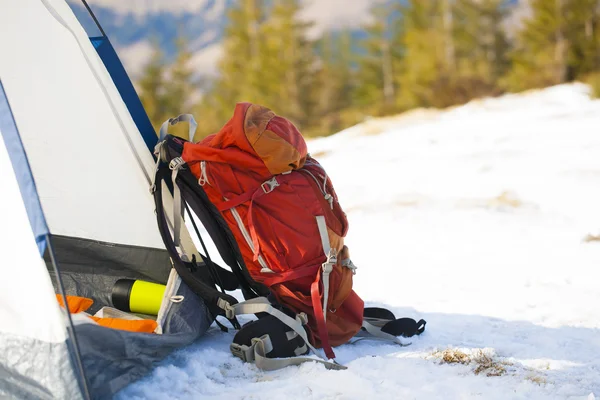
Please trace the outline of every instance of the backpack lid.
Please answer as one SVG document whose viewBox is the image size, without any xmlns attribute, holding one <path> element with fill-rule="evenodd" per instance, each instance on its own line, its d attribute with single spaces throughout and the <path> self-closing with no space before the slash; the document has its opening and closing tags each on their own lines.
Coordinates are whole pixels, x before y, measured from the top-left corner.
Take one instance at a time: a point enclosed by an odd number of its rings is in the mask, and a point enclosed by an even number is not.
<svg viewBox="0 0 600 400">
<path fill-rule="evenodd" d="M 294 124 L 285 118 L 278 116 L 268 108 L 259 105 L 248 103 L 238 103 L 232 117 L 217 134 L 209 138 L 201 143 L 213 148 L 224 149 L 230 147 L 236 147 L 257 158 L 266 169 L 265 174 L 274 175 L 302 168 L 306 160 L 307 154 L 306 142 Z"/>
</svg>

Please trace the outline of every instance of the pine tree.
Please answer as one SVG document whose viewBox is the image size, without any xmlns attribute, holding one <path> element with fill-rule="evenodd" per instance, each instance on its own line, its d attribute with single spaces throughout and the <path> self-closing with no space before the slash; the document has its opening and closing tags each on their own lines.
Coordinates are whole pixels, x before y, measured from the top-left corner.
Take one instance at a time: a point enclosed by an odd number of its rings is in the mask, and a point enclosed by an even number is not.
<svg viewBox="0 0 600 400">
<path fill-rule="evenodd" d="M 170 116 L 176 116 L 182 113 L 190 113 L 193 105 L 194 97 L 198 89 L 190 64 L 192 55 L 187 47 L 187 42 L 182 36 L 176 40 L 176 56 L 174 61 L 168 70 L 168 83 L 165 92 L 165 107 Z"/>
<path fill-rule="evenodd" d="M 398 92 L 398 82 L 396 76 L 402 54 L 403 47 L 399 40 L 401 36 L 401 16 L 398 10 L 392 9 L 388 6 L 383 4 L 377 4 L 371 8 L 372 23 L 365 27 L 367 38 L 363 40 L 362 45 L 364 55 L 359 61 L 358 79 L 360 83 L 355 94 L 358 104 L 367 107 L 377 114 L 384 114 L 396 109 L 396 100 Z"/>
<path fill-rule="evenodd" d="M 358 110 L 353 109 L 353 100 L 352 95 L 355 88 L 355 73 L 352 68 L 354 54 L 351 44 L 351 38 L 349 30 L 337 33 L 331 32 L 325 32 L 323 36 L 319 41 L 317 46 L 318 62 L 319 67 L 316 72 L 314 92 L 315 97 L 311 123 L 315 132 L 319 134 L 331 134 L 359 120 L 351 116 L 357 114 Z"/>
<path fill-rule="evenodd" d="M 175 40 L 176 52 L 173 63 L 167 69 L 165 86 L 163 99 L 165 112 L 167 114 L 165 119 L 175 117 L 181 114 L 194 113 L 195 103 L 199 88 L 190 65 L 192 55 L 187 46 L 187 41 L 183 36 Z M 188 126 L 185 124 L 179 124 L 169 129 L 169 133 L 188 139 Z"/>
<path fill-rule="evenodd" d="M 500 77 L 506 72 L 507 64 L 506 55 L 509 46 L 503 26 L 508 10 L 507 0 L 457 0 L 455 6 L 456 24 L 453 31 L 457 49 L 457 56 L 459 60 L 458 75 L 479 79 L 484 83 L 493 86 Z"/>
<path fill-rule="evenodd" d="M 164 57 L 157 42 L 153 42 L 153 52 L 149 61 L 143 69 L 138 85 L 140 92 L 140 99 L 145 109 L 152 124 L 157 132 L 160 125 L 167 118 L 168 112 L 165 106 L 165 68 Z"/>
<path fill-rule="evenodd" d="M 164 121 L 183 113 L 189 113 L 193 111 L 193 101 L 198 92 L 198 88 L 194 81 L 193 72 L 189 65 L 191 54 L 187 48 L 185 39 L 179 38 L 176 42 L 176 54 L 173 63 L 167 64 L 158 44 L 154 43 L 153 53 L 148 63 L 143 69 L 142 76 L 138 83 L 140 90 L 140 98 L 152 124 L 157 132 Z M 170 133 L 187 137 L 187 127 L 180 126 L 170 129 Z"/>
<path fill-rule="evenodd" d="M 215 79 L 204 94 L 196 113 L 200 116 L 199 130 L 196 139 L 200 138 L 217 131 L 231 116 L 236 103 L 246 101 L 262 104 L 268 106 L 267 98 L 269 80 L 268 75 L 263 69 L 265 57 L 265 40 L 262 26 L 265 20 L 267 8 L 264 0 L 245 0 L 235 3 L 227 12 L 228 23 L 225 29 L 223 41 L 224 54 L 219 63 L 219 77 Z"/>
<path fill-rule="evenodd" d="M 311 43 L 307 38 L 307 31 L 312 25 L 300 20 L 301 0 L 246 0 L 236 3 L 228 12 L 228 24 L 225 31 L 224 44 L 224 55 L 220 63 L 220 76 L 204 96 L 201 106 L 201 114 L 205 116 L 201 135 L 214 132 L 230 117 L 236 102 L 246 101 L 263 105 L 288 118 L 301 128 L 310 126 L 313 105 L 314 73 L 315 58 Z"/>
<path fill-rule="evenodd" d="M 591 86 L 593 96 L 600 99 L 600 0 L 583 0 L 575 12 L 576 19 L 580 22 L 580 29 L 575 31 L 578 36 L 575 40 L 580 44 L 580 49 L 579 54 L 581 61 L 577 78 L 583 80 Z"/>
<path fill-rule="evenodd" d="M 230 110 L 235 102 L 244 101 L 261 102 L 264 98 L 265 80 L 262 73 L 264 44 L 262 29 L 266 13 L 266 7 L 263 0 L 245 0 L 235 4 L 228 12 L 228 24 L 225 31 L 224 42 L 224 56 L 219 64 L 221 76 L 217 83 L 218 89 L 224 101 L 231 103 L 226 107 Z"/>
<path fill-rule="evenodd" d="M 302 5 L 300 0 L 274 0 L 272 9 L 268 19 L 263 26 L 263 32 L 265 39 L 265 49 L 262 69 L 268 84 L 267 93 L 269 106 L 279 113 L 285 116 L 303 128 L 310 124 L 309 117 L 311 113 L 311 91 L 313 87 L 313 72 L 315 60 L 312 44 L 307 38 L 307 32 L 311 24 L 299 19 L 299 15 Z"/>
<path fill-rule="evenodd" d="M 600 0 L 531 0 L 532 17 L 526 20 L 522 30 L 518 33 L 516 50 L 512 54 L 513 67 L 506 79 L 507 86 L 513 90 L 521 90 L 534 87 L 540 87 L 580 79 L 600 68 Z"/>
<path fill-rule="evenodd" d="M 516 50 L 511 55 L 513 67 L 506 79 L 506 84 L 510 90 L 521 90 L 536 87 L 541 87 L 561 83 L 570 79 L 569 73 L 570 55 L 572 48 L 567 34 L 572 0 L 531 0 L 531 6 L 532 16 L 524 22 L 524 26 L 517 36 Z"/>
<path fill-rule="evenodd" d="M 452 74 L 452 82 L 450 90 L 456 103 L 461 103 L 477 97 L 496 94 L 501 92 L 498 81 L 506 72 L 508 67 L 507 56 L 509 45 L 504 28 L 504 22 L 509 10 L 507 0 L 456 0 L 453 6 L 454 22 L 452 34 L 454 38 L 456 66 L 454 70 L 449 70 Z"/>
<path fill-rule="evenodd" d="M 400 89 L 399 103 L 402 108 L 410 108 L 424 106 L 439 106 L 448 105 L 439 102 L 441 92 L 452 78 L 452 72 L 454 68 L 454 58 L 451 56 L 454 52 L 447 36 L 449 31 L 448 24 L 451 19 L 446 13 L 453 12 L 451 8 L 444 13 L 444 9 L 447 3 L 437 0 L 408 0 L 402 7 L 403 21 L 403 29 L 401 46 L 404 50 L 402 67 L 398 75 Z"/>
<path fill-rule="evenodd" d="M 566 34 L 569 37 L 572 48 L 570 56 L 571 74 L 572 78 L 579 79 L 596 71 L 600 71 L 600 0 L 572 0 L 569 5 L 570 11 L 570 16 Z"/>
</svg>

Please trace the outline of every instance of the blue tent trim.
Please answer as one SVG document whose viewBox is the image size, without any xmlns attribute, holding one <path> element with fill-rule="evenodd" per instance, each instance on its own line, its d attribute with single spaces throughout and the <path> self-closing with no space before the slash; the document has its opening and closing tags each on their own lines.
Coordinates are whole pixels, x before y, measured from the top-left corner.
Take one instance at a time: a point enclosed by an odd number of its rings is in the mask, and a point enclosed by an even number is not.
<svg viewBox="0 0 600 400">
<path fill-rule="evenodd" d="M 158 140 L 156 133 L 130 79 L 117 54 L 107 36 L 90 37 L 89 38 L 108 71 L 137 127 L 143 138 L 148 149 L 153 152 Z"/>
<path fill-rule="evenodd" d="M 22 141 L 3 86 L 0 79 L 0 135 L 2 136 L 9 155 L 26 209 L 30 223 L 33 232 L 40 252 L 40 256 L 43 256 L 47 245 L 46 240 L 49 230 L 43 213 L 36 186 Z"/>
</svg>

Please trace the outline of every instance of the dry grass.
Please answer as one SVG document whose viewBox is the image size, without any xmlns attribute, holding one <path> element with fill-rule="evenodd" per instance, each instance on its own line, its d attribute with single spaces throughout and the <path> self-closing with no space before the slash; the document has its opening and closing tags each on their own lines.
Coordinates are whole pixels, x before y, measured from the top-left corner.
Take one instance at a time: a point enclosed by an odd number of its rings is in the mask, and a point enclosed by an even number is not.
<svg viewBox="0 0 600 400">
<path fill-rule="evenodd" d="M 398 200 L 393 203 L 395 205 L 393 206 L 402 207 L 415 207 L 419 205 L 420 203 L 420 201 L 415 199 L 416 200 Z"/>
<path fill-rule="evenodd" d="M 457 349 L 446 349 L 442 351 L 437 351 L 432 354 L 435 358 L 440 358 L 440 363 L 445 364 L 469 364 L 471 361 L 471 356 Z"/>
<path fill-rule="evenodd" d="M 523 204 L 516 196 L 513 192 L 505 191 L 500 194 L 500 195 L 493 198 L 488 201 L 488 207 L 497 208 L 508 207 L 513 208 L 517 208 L 522 206 Z"/>
<path fill-rule="evenodd" d="M 545 377 L 539 375 L 529 374 L 525 379 L 533 383 L 540 385 L 540 386 L 543 385 L 547 384 L 547 381 Z"/>
<path fill-rule="evenodd" d="M 418 108 L 395 115 L 383 117 L 376 117 L 370 118 L 361 123 L 361 134 L 365 136 L 379 135 L 392 129 L 400 129 L 425 121 L 429 121 L 437 117 L 442 112 L 438 109 L 432 109 Z M 450 110 L 457 107 L 452 107 L 444 110 Z"/>
<path fill-rule="evenodd" d="M 478 375 L 482 374 L 489 377 L 498 376 L 502 376 L 507 372 L 506 367 L 512 364 L 505 361 L 497 359 L 494 354 L 479 349 L 470 354 L 457 349 L 446 349 L 442 351 L 437 351 L 432 354 L 433 357 L 439 359 L 441 364 L 453 364 L 472 365 L 474 374 Z"/>
<path fill-rule="evenodd" d="M 326 156 L 330 154 L 330 152 L 328 151 L 317 151 L 319 152 L 311 153 L 310 152 L 311 157 L 313 157 L 316 159 L 318 159 Z"/>
<path fill-rule="evenodd" d="M 510 364 L 504 361 L 495 360 L 492 355 L 487 354 L 481 350 L 478 350 L 474 356 L 473 360 L 476 364 L 474 371 L 475 375 L 483 374 L 488 377 L 505 375 L 506 371 L 506 366 Z"/>
<path fill-rule="evenodd" d="M 459 364 L 471 367 L 471 371 L 476 375 L 482 375 L 488 377 L 496 377 L 505 375 L 520 376 L 525 380 L 541 386 L 548 384 L 547 379 L 543 372 L 534 369 L 510 362 L 496 355 L 493 349 L 482 349 L 464 350 L 449 348 L 442 350 L 435 351 L 429 356 L 439 361 L 440 364 Z M 547 369 L 551 368 L 548 365 Z"/>
<path fill-rule="evenodd" d="M 461 199 L 457 201 L 456 206 L 464 208 L 484 208 L 496 210 L 507 210 L 511 209 L 515 210 L 519 208 L 527 207 L 531 207 L 532 205 L 522 201 L 513 191 L 503 191 L 497 196 L 490 198 Z"/>
<path fill-rule="evenodd" d="M 596 242 L 600 242 L 600 235 L 588 234 L 584 237 L 583 241 L 587 243 Z"/>
</svg>

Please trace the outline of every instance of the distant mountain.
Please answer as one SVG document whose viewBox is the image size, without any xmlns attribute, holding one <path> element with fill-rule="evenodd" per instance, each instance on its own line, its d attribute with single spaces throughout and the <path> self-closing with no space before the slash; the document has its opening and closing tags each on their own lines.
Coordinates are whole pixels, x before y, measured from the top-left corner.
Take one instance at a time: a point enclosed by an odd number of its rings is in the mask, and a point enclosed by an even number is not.
<svg viewBox="0 0 600 400">
<path fill-rule="evenodd" d="M 178 2 L 150 1 L 134 1 L 88 0 L 89 4 L 104 30 L 117 50 L 130 74 L 137 75 L 151 53 L 152 47 L 151 42 L 156 41 L 167 58 L 173 57 L 175 53 L 175 39 L 183 35 L 189 42 L 190 50 L 195 53 L 197 66 L 202 67 L 202 60 L 198 60 L 203 53 L 214 59 L 218 54 L 216 47 L 221 40 L 226 20 L 226 10 L 235 0 L 207 0 Z M 68 0 L 69 4 L 89 35 L 99 35 L 100 32 L 80 0 Z M 212 73 L 210 63 L 205 63 L 205 73 Z"/>
</svg>

